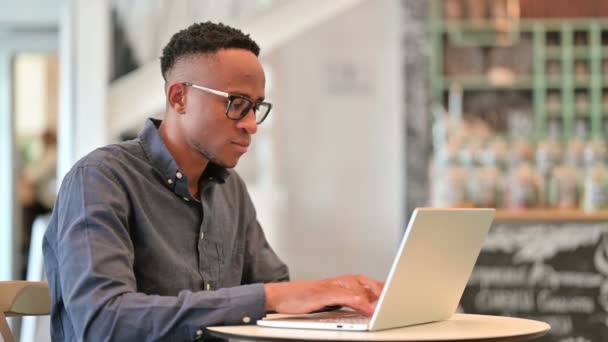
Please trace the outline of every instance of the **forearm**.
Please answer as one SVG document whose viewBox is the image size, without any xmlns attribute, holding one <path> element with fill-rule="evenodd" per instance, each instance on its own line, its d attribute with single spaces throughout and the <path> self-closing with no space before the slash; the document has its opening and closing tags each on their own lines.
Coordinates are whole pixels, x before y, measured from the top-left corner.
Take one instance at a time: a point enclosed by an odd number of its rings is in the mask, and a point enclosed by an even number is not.
<svg viewBox="0 0 608 342">
<path fill-rule="evenodd" d="M 103 302 L 96 301 L 104 296 L 88 296 L 84 298 L 73 298 L 68 307 L 80 339 L 88 341 L 110 340 L 191 340 L 198 336 L 197 332 L 207 326 L 239 324 L 254 322 L 265 315 L 265 298 L 263 285 L 255 284 L 211 291 L 201 291 L 197 292 L 183 291 L 176 296 L 159 296 L 133 292 L 121 294 Z"/>
</svg>

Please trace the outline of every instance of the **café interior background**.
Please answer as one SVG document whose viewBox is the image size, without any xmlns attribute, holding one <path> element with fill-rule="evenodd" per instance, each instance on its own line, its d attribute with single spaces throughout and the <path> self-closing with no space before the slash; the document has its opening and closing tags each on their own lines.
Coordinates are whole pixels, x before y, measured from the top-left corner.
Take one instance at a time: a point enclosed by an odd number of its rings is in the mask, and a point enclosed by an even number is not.
<svg viewBox="0 0 608 342">
<path fill-rule="evenodd" d="M 608 307 L 608 268 L 603 266 L 608 257 L 608 173 L 605 135 L 608 128 L 608 5 L 605 1 L 523 0 L 313 0 L 138 1 L 134 0 L 0 0 L 0 279 L 39 279 L 43 275 L 39 240 L 61 179 L 74 162 L 95 148 L 134 137 L 147 117 L 163 117 L 164 99 L 158 56 L 172 34 L 194 22 L 209 20 L 226 22 L 250 34 L 260 44 L 267 78 L 267 97 L 274 105 L 272 114 L 255 136 L 253 147 L 236 168 L 245 179 L 270 243 L 289 266 L 294 279 L 320 278 L 345 273 L 360 273 L 384 279 L 413 208 L 420 206 L 451 207 L 497 207 L 497 220 L 470 283 L 474 305 L 462 304 L 461 310 L 529 315 L 538 313 L 564 327 L 555 337 L 573 336 L 590 311 L 601 322 Z M 533 304 L 527 312 L 520 292 L 483 292 L 492 273 L 511 274 L 500 268 L 495 253 L 509 253 L 508 269 L 525 264 L 524 277 L 558 267 L 547 261 L 560 253 L 590 247 L 590 253 L 564 256 L 574 266 L 562 272 L 590 271 L 588 291 L 563 294 L 567 305 L 593 298 L 582 312 L 556 312 L 540 310 L 540 284 L 517 283 L 517 289 L 532 290 Z"/>
</svg>

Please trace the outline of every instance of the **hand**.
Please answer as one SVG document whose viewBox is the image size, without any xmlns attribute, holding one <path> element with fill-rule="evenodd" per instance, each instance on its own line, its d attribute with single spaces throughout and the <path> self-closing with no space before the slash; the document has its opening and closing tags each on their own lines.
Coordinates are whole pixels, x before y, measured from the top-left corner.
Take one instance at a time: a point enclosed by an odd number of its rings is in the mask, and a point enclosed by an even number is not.
<svg viewBox="0 0 608 342">
<path fill-rule="evenodd" d="M 266 310 L 290 314 L 297 314 L 308 313 L 322 308 L 326 306 L 339 305 L 349 307 L 367 316 L 371 316 L 374 311 L 374 303 L 378 300 L 384 284 L 380 282 L 361 275 L 346 275 L 339 277 L 321 280 L 278 283 L 265 284 L 266 302 Z"/>
</svg>

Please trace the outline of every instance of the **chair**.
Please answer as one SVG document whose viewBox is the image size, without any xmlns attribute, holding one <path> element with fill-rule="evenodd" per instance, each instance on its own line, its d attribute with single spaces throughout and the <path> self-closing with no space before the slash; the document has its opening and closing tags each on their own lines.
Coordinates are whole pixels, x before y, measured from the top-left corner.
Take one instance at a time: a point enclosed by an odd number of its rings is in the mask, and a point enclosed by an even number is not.
<svg viewBox="0 0 608 342">
<path fill-rule="evenodd" d="M 0 281 L 0 333 L 5 342 L 14 342 L 14 338 L 8 326 L 7 317 L 34 315 L 47 315 L 50 313 L 51 303 L 49 288 L 47 282 L 11 281 Z"/>
<path fill-rule="evenodd" d="M 43 252 L 42 250 L 44 234 L 48 225 L 50 219 L 50 215 L 43 215 L 37 217 L 33 224 L 31 237 L 26 280 L 34 282 L 47 281 L 45 272 Z M 21 329 L 19 338 L 20 342 L 51 342 L 50 330 L 50 316 L 27 316 L 22 318 L 21 323 Z"/>
</svg>

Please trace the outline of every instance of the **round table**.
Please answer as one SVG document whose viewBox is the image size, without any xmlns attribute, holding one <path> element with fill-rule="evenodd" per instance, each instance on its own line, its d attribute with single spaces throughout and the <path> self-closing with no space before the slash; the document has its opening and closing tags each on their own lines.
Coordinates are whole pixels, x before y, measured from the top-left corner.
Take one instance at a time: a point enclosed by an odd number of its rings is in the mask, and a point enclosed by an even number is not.
<svg viewBox="0 0 608 342">
<path fill-rule="evenodd" d="M 551 329 L 547 323 L 533 320 L 509 317 L 465 314 L 455 314 L 448 320 L 380 331 L 364 332 L 324 330 L 277 328 L 262 327 L 254 325 L 209 327 L 206 332 L 219 338 L 253 340 L 314 340 L 337 341 L 471 341 L 511 342 L 532 340 L 544 335 Z"/>
</svg>

